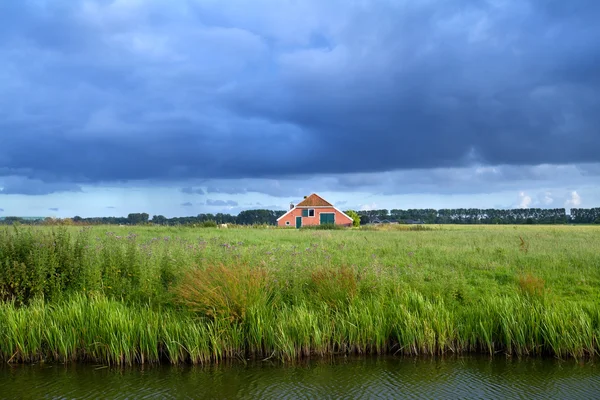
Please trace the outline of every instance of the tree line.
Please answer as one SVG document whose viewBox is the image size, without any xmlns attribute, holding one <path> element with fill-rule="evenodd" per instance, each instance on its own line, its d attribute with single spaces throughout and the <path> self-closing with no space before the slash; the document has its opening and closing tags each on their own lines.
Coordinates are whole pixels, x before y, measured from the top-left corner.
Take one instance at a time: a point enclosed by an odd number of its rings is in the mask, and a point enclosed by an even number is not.
<svg viewBox="0 0 600 400">
<path fill-rule="evenodd" d="M 378 223 L 413 223 L 436 224 L 564 224 L 568 223 L 577 224 L 600 224 L 600 207 L 587 209 L 579 208 L 571 208 L 568 215 L 565 208 L 547 209 L 538 208 L 516 209 L 477 209 L 473 208 L 465 209 L 394 209 L 390 210 L 384 209 L 357 212 L 361 220 L 361 224 Z M 276 225 L 276 221 L 285 211 L 261 209 L 243 211 L 236 215 L 220 213 L 214 214 L 200 214 L 193 216 L 168 218 L 162 215 L 155 215 L 151 216 L 147 213 L 131 213 L 126 217 L 96 217 L 84 218 L 77 216 L 72 218 L 58 219 L 49 218 L 41 219 L 32 219 L 17 217 L 6 217 L 0 220 L 0 224 L 10 225 L 16 222 L 31 225 L 49 224 L 100 225 L 142 225 L 146 224 L 161 225 L 198 225 L 209 226 L 219 224 L 258 225 Z"/>
<path fill-rule="evenodd" d="M 91 217 L 85 218 L 78 216 L 71 218 L 58 219 L 52 218 L 44 218 L 36 219 L 17 217 L 6 217 L 0 220 L 0 224 L 10 225 L 16 222 L 28 225 L 58 224 L 71 225 L 144 225 L 148 224 L 159 225 L 203 225 L 207 226 L 221 224 L 257 225 L 258 224 L 275 225 L 278 218 L 286 212 L 280 211 L 261 209 L 243 211 L 236 215 L 221 213 L 213 214 L 209 213 L 192 216 L 168 218 L 162 215 L 153 215 L 152 217 L 147 213 L 131 213 L 126 217 Z"/>
<path fill-rule="evenodd" d="M 458 209 L 410 209 L 406 210 L 396 209 L 389 210 L 383 209 L 358 212 L 361 217 L 361 223 L 393 222 L 406 223 L 451 224 L 554 224 L 577 223 L 600 223 L 598 211 L 600 208 L 588 209 L 571 209 L 571 215 L 567 215 L 565 208 L 548 209 L 537 208 L 517 209 L 492 209 L 460 208 Z M 577 218 L 573 218 L 574 212 Z"/>
</svg>

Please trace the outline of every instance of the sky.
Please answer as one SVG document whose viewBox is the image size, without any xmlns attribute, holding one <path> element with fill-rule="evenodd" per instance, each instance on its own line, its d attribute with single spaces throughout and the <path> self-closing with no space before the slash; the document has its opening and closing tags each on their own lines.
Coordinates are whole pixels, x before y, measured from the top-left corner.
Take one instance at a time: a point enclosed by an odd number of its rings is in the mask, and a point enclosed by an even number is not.
<svg viewBox="0 0 600 400">
<path fill-rule="evenodd" d="M 223 212 L 233 214 L 252 208 L 285 209 L 315 191 L 342 209 L 600 207 L 600 23 L 600 3 L 596 0 L 423 0 L 406 1 L 298 0 L 1 0 L 0 5 L 0 216 L 122 216 L 138 211 L 171 217 Z"/>
</svg>

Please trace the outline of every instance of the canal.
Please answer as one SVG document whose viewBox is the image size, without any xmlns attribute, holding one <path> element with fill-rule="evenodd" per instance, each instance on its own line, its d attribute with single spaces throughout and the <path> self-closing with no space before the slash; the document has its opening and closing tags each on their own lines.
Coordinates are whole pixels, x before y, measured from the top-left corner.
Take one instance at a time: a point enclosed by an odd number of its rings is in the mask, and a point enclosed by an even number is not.
<svg viewBox="0 0 600 400">
<path fill-rule="evenodd" d="M 0 398 L 7 399 L 213 399 L 303 399 L 326 398 L 344 399 L 399 398 L 474 398 L 583 399 L 600 398 L 600 369 L 594 360 L 519 359 L 507 359 L 501 356 L 493 358 L 477 356 L 473 357 L 429 358 L 344 358 L 312 360 L 294 364 L 282 364 L 271 360 L 256 362 L 239 362 L 209 366 L 153 366 L 122 368 L 86 364 L 16 365 L 0 367 Z"/>
</svg>

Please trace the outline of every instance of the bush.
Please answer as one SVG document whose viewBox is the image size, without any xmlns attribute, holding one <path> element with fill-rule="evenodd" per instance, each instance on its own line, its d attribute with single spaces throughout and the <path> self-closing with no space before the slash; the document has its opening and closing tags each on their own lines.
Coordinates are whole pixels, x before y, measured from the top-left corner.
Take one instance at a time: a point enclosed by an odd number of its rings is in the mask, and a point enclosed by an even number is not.
<svg viewBox="0 0 600 400">
<path fill-rule="evenodd" d="M 66 228 L 59 228 L 46 233 L 29 228 L 25 229 L 15 226 L 14 233 L 10 233 L 7 229 L 0 233 L 0 300 L 13 300 L 20 304 L 28 304 L 34 297 L 42 296 L 48 299 L 61 296 L 64 291 L 77 289 L 81 287 L 82 278 L 81 267 L 86 257 L 86 231 L 82 231 L 74 241 Z"/>
<path fill-rule="evenodd" d="M 216 221 L 211 220 L 207 220 L 200 223 L 200 227 L 205 228 L 216 228 L 217 226 L 217 225 Z"/>
<path fill-rule="evenodd" d="M 353 219 L 353 226 L 355 227 L 359 227 L 360 225 L 360 215 L 358 215 L 358 213 L 352 210 L 344 211 L 346 212 L 344 213 Z"/>
</svg>

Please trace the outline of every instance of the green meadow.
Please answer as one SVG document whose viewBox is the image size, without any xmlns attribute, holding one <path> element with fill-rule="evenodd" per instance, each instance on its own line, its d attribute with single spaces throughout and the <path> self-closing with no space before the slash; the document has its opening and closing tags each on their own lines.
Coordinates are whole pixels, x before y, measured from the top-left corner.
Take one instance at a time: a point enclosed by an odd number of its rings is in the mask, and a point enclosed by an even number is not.
<svg viewBox="0 0 600 400">
<path fill-rule="evenodd" d="M 594 357 L 600 352 L 600 226 L 434 226 L 414 227 L 398 225 L 380 229 L 314 230 L 308 229 L 240 228 L 227 229 L 149 226 L 123 227 L 11 227 L 0 229 L 0 359 L 6 362 L 59 362 L 82 361 L 113 364 L 159 363 L 207 363 L 230 359 L 276 359 L 290 362 L 303 357 L 356 354 L 435 355 L 470 353 L 517 356 Z"/>
</svg>

